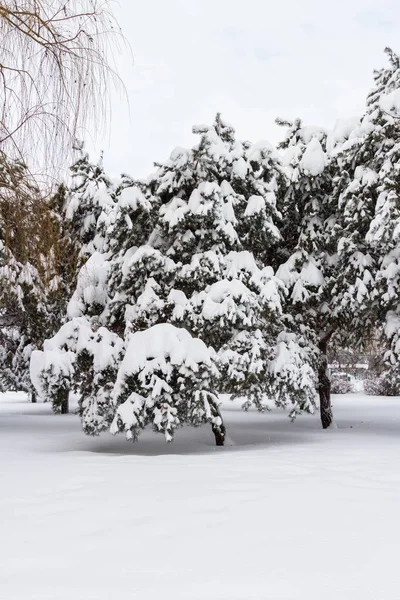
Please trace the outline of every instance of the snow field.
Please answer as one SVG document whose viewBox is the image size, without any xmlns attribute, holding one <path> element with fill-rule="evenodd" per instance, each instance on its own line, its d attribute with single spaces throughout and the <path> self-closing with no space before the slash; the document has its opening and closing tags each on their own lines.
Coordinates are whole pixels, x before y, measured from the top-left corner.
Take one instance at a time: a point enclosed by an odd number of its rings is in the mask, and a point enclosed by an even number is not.
<svg viewBox="0 0 400 600">
<path fill-rule="evenodd" d="M 53 416 L 48 405 L 27 403 L 23 395 L 9 394 L 0 396 L 0 453 L 2 460 L 0 506 L 0 598 L 6 600 L 204 600 L 396 600 L 398 596 L 397 569 L 400 541 L 399 503 L 400 499 L 400 399 L 358 396 L 334 396 L 334 411 L 339 430 L 321 431 L 318 416 L 301 415 L 292 424 L 285 413 L 274 410 L 268 414 L 241 411 L 238 403 L 223 402 L 223 413 L 233 445 L 216 449 L 210 427 L 178 430 L 173 444 L 165 444 L 164 437 L 145 430 L 137 444 L 129 444 L 121 436 L 84 437 L 76 415 Z"/>
</svg>

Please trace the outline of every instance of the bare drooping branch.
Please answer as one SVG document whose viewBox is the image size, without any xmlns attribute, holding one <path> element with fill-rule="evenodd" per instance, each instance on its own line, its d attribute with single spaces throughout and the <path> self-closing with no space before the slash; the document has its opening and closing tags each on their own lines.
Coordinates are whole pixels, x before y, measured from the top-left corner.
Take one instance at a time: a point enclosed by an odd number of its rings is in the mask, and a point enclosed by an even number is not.
<svg viewBox="0 0 400 600">
<path fill-rule="evenodd" d="M 99 135 L 108 121 L 110 110 L 109 89 L 114 86 L 124 89 L 114 67 L 113 51 L 119 51 L 123 39 L 118 25 L 110 9 L 110 2 L 98 0 L 0 0 L 0 149 L 11 157 L 21 157 L 27 163 L 36 167 L 46 165 L 47 174 L 62 165 L 70 151 L 75 137 L 92 128 Z"/>
</svg>

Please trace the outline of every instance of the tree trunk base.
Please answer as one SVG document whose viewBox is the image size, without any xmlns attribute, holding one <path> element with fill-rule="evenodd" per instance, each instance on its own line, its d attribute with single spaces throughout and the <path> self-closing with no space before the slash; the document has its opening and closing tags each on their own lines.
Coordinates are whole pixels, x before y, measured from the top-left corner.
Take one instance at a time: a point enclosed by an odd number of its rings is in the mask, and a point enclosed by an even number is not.
<svg viewBox="0 0 400 600">
<path fill-rule="evenodd" d="M 61 414 L 68 414 L 69 412 L 69 391 L 67 391 L 63 393 L 63 398 L 61 402 L 61 411 L 60 409 Z"/>
<path fill-rule="evenodd" d="M 225 439 L 226 433 L 226 429 L 224 425 L 222 424 L 218 426 L 213 424 L 212 426 L 212 430 L 215 437 L 216 446 L 224 446 Z"/>
<path fill-rule="evenodd" d="M 226 428 L 223 421 L 222 416 L 217 403 L 213 400 L 209 400 L 211 410 L 213 417 L 219 419 L 219 424 L 212 423 L 212 430 L 215 437 L 216 446 L 224 446 L 225 439 L 226 433 Z"/>
<path fill-rule="evenodd" d="M 333 422 L 333 416 L 330 391 L 331 385 L 328 369 L 327 354 L 327 340 L 322 340 L 319 345 L 319 348 L 321 352 L 321 357 L 318 372 L 318 388 L 320 404 L 320 416 L 323 429 L 329 428 Z"/>
<path fill-rule="evenodd" d="M 333 417 L 332 408 L 329 400 L 327 400 L 325 394 L 322 395 L 320 390 L 320 413 L 322 428 L 325 429 L 329 428 L 333 422 Z"/>
</svg>

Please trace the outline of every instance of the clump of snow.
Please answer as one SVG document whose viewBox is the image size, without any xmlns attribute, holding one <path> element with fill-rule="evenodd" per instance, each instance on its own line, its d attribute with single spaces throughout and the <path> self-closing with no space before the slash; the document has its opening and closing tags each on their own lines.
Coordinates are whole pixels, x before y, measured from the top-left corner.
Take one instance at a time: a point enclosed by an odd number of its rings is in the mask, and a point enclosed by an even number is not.
<svg viewBox="0 0 400 600">
<path fill-rule="evenodd" d="M 167 323 L 160 323 L 146 330 L 137 332 L 132 335 L 128 343 L 123 361 L 120 366 L 116 386 L 115 395 L 119 390 L 119 379 L 123 376 L 140 372 L 147 367 L 151 361 L 151 368 L 157 368 L 164 372 L 168 371 L 167 361 L 173 365 L 184 365 L 196 370 L 198 363 L 210 364 L 213 356 L 213 351 L 206 346 L 202 340 L 192 337 L 186 329 L 179 328 Z"/>
<path fill-rule="evenodd" d="M 246 162 L 243 158 L 240 158 L 234 162 L 233 165 L 233 171 L 235 175 L 239 178 L 243 179 L 247 176 L 248 170 L 248 166 Z"/>
<path fill-rule="evenodd" d="M 376 182 L 378 178 L 378 174 L 373 170 L 367 167 L 361 166 L 357 166 L 354 173 L 354 178 L 359 181 L 360 181 L 362 186 L 368 186 L 372 185 Z"/>
<path fill-rule="evenodd" d="M 301 128 L 300 133 L 303 140 L 305 144 L 309 145 L 314 138 L 320 142 L 326 136 L 327 130 L 320 126 L 310 125 L 306 125 Z"/>
<path fill-rule="evenodd" d="M 278 155 L 276 150 L 267 140 L 261 140 L 257 142 L 252 144 L 251 145 L 246 152 L 246 159 L 252 163 L 258 163 L 262 165 L 268 164 L 271 160 L 276 161 L 278 160 Z"/>
<path fill-rule="evenodd" d="M 385 331 L 386 336 L 390 339 L 396 334 L 400 331 L 400 315 L 392 311 L 388 311 L 386 318 Z"/>
<path fill-rule="evenodd" d="M 161 207 L 160 214 L 164 222 L 168 223 L 169 227 L 172 228 L 185 218 L 185 216 L 189 209 L 187 202 L 175 196 L 168 204 Z"/>
<path fill-rule="evenodd" d="M 336 147 L 337 147 L 350 137 L 351 133 L 360 125 L 360 117 L 350 117 L 346 118 L 338 119 L 335 124 L 332 130 L 328 132 L 326 143 L 326 150 L 328 154 L 331 154 Z"/>
<path fill-rule="evenodd" d="M 115 416 L 110 428 L 110 433 L 114 435 L 118 433 L 120 429 L 119 423 L 122 422 L 125 430 L 127 439 L 129 440 L 133 438 L 132 429 L 138 425 L 138 415 L 143 409 L 146 402 L 146 398 L 139 394 L 132 392 L 125 402 L 121 403 L 116 410 Z"/>
<path fill-rule="evenodd" d="M 246 217 L 251 216 L 260 212 L 265 209 L 265 201 L 263 197 L 261 196 L 256 196 L 254 195 L 249 198 L 246 208 L 245 213 L 244 213 Z"/>
<path fill-rule="evenodd" d="M 113 401 L 117 408 L 111 428 L 112 433 L 124 431 L 128 439 L 136 440 L 141 430 L 150 422 L 156 431 L 162 432 L 168 442 L 172 441 L 174 432 L 179 425 L 186 423 L 197 425 L 208 422 L 217 426 L 221 425 L 217 398 L 211 389 L 211 378 L 218 374 L 215 364 L 215 353 L 213 349 L 206 346 L 202 340 L 191 336 L 187 330 L 178 328 L 168 323 L 160 323 L 145 330 L 136 332 L 131 335 L 126 348 L 125 356 L 120 364 L 113 391 Z"/>
<path fill-rule="evenodd" d="M 272 385 L 272 389 L 276 388 L 276 400 L 277 404 L 285 407 L 288 401 L 288 392 L 294 390 L 298 393 L 293 395 L 290 414 L 291 418 L 295 418 L 297 414 L 303 410 L 313 413 L 315 406 L 314 399 L 310 391 L 315 389 L 315 373 L 309 361 L 309 357 L 310 349 L 306 347 L 302 341 L 296 334 L 286 331 L 282 331 L 278 336 L 275 348 L 275 355 L 270 364 L 269 370 L 274 376 Z M 300 408 L 300 404 L 296 399 L 296 395 L 300 398 L 301 392 L 304 392 L 303 404 Z"/>
<path fill-rule="evenodd" d="M 292 166 L 298 163 L 302 151 L 300 145 L 291 145 L 285 150 L 282 156 L 281 160 L 284 167 Z"/>
<path fill-rule="evenodd" d="M 250 323 L 250 319 L 246 314 L 245 306 L 250 303 L 253 296 L 254 295 L 242 281 L 238 280 L 229 280 L 225 279 L 217 282 L 208 287 L 206 291 L 199 293 L 196 298 L 197 303 L 202 304 L 202 314 L 205 320 L 213 320 L 225 317 L 229 320 L 241 320 Z"/>
<path fill-rule="evenodd" d="M 400 114 L 400 89 L 395 89 L 389 93 L 381 96 L 379 103 L 380 107 L 387 113 L 395 118 L 398 118 Z"/>
<path fill-rule="evenodd" d="M 45 352 L 37 350 L 33 351 L 30 358 L 30 376 L 32 384 L 36 390 L 40 398 L 45 399 L 48 394 L 48 382 L 44 381 L 49 378 L 55 382 L 61 380 L 65 380 L 69 381 L 73 374 L 74 370 L 75 354 L 69 351 L 65 352 L 61 352 L 57 349 Z"/>
<path fill-rule="evenodd" d="M 183 291 L 172 289 L 168 296 L 168 301 L 174 303 L 173 318 L 178 321 L 182 320 L 185 314 L 186 307 L 188 303 L 188 300 L 186 296 Z"/>
<path fill-rule="evenodd" d="M 180 167 L 182 167 L 188 163 L 190 159 L 190 152 L 188 149 L 181 147 L 176 147 L 171 153 L 170 157 L 170 161 L 175 163 Z"/>
<path fill-rule="evenodd" d="M 287 287 L 293 287 L 292 294 L 292 298 L 294 302 L 304 302 L 309 296 L 308 288 L 318 288 L 324 285 L 324 278 L 322 273 L 315 261 L 313 257 L 309 256 L 305 262 L 302 253 L 299 251 L 294 253 L 288 260 L 279 267 L 276 275 L 278 279 L 282 280 Z M 301 269 L 298 268 L 298 264 L 302 265 Z"/>
<path fill-rule="evenodd" d="M 194 215 L 204 216 L 210 213 L 213 209 L 213 203 L 214 205 L 213 197 L 219 193 L 219 185 L 215 182 L 201 182 L 198 188 L 194 189 L 190 196 L 188 204 L 188 208 Z"/>
<path fill-rule="evenodd" d="M 326 157 L 325 153 L 322 148 L 320 141 L 316 137 L 312 137 L 308 144 L 300 162 L 300 165 L 305 172 L 313 176 L 317 176 L 321 174 L 324 170 L 326 165 Z"/>
<path fill-rule="evenodd" d="M 68 306 L 68 314 L 69 318 L 79 317 L 85 313 L 86 307 L 96 305 L 104 307 L 107 302 L 107 284 L 109 264 L 107 261 L 107 256 L 98 252 L 94 252 L 81 269 L 79 273 L 75 292 L 72 296 Z"/>
<path fill-rule="evenodd" d="M 237 278 L 240 272 L 247 272 L 253 274 L 261 272 L 256 263 L 254 256 L 251 252 L 247 251 L 230 251 L 226 257 L 226 263 L 227 275 L 231 278 Z"/>
<path fill-rule="evenodd" d="M 142 191 L 136 186 L 129 186 L 124 188 L 123 188 L 117 198 L 117 204 L 119 208 L 128 208 L 135 212 L 139 207 L 150 208 L 150 203 L 145 197 Z"/>
<path fill-rule="evenodd" d="M 317 266 L 311 257 L 308 262 L 302 267 L 300 274 L 300 279 L 305 283 L 312 286 L 318 287 L 324 285 L 324 279 L 323 275 L 321 271 Z"/>
</svg>

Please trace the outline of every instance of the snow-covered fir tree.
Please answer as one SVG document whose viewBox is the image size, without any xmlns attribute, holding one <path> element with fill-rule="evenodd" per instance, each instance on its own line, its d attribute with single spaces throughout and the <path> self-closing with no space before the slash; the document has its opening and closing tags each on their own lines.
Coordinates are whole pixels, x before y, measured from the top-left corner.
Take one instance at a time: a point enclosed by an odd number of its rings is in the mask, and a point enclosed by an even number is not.
<svg viewBox="0 0 400 600">
<path fill-rule="evenodd" d="M 386 51 L 389 61 L 389 66 L 374 73 L 375 87 L 367 99 L 367 112 L 364 120 L 368 131 L 361 143 L 364 151 L 360 154 L 368 159 L 358 167 L 367 170 L 373 183 L 375 201 L 366 239 L 376 266 L 376 274 L 374 278 L 375 288 L 372 298 L 375 317 L 379 324 L 384 318 L 384 329 L 389 347 L 386 357 L 389 370 L 383 375 L 386 389 L 391 393 L 398 394 L 400 389 L 400 306 L 399 298 L 400 282 L 400 253 L 399 249 L 400 235 L 400 57 L 387 47 Z M 373 158 L 368 155 L 373 148 Z"/>
<path fill-rule="evenodd" d="M 77 341 L 87 337 L 89 330 L 95 333 L 101 325 L 99 317 L 105 306 L 108 271 L 106 265 L 106 255 L 103 251 L 106 238 L 106 230 L 110 225 L 115 202 L 114 197 L 120 180 L 113 181 L 105 175 L 101 158 L 96 165 L 91 163 L 82 143 L 77 143 L 76 148 L 78 158 L 71 168 L 71 182 L 67 189 L 63 188 L 61 239 L 61 247 L 74 257 L 73 265 L 69 259 L 60 262 L 68 267 L 66 280 L 74 283 L 75 291 L 70 290 L 64 294 L 64 311 L 58 325 L 52 332 L 59 330 L 57 335 L 47 341 L 44 345 L 49 366 L 42 386 L 35 376 L 39 366 L 41 353 L 36 353 L 31 364 L 31 375 L 38 391 L 43 397 L 51 399 L 55 412 L 67 412 L 69 392 L 86 390 L 86 400 L 80 408 L 87 416 L 87 431 L 91 432 L 104 427 L 105 402 L 109 402 L 109 395 L 105 394 L 107 401 L 103 397 L 104 393 L 103 388 L 110 378 L 96 378 L 93 367 L 95 348 L 104 349 L 101 334 L 87 338 L 87 347 L 82 348 Z M 57 343 L 62 351 L 62 358 L 57 362 Z M 86 314 L 86 322 L 74 318 Z M 92 407 L 96 397 L 96 410 Z M 66 325 L 60 329 L 60 325 L 66 321 Z M 97 411 L 99 417 L 91 417 Z M 77 375 L 72 379 L 72 371 Z"/>
<path fill-rule="evenodd" d="M 281 235 L 275 224 L 277 214 L 275 193 L 278 171 L 276 154 L 268 143 L 249 144 L 236 140 L 233 129 L 217 115 L 214 125 L 194 128 L 201 137 L 199 144 L 189 152 L 178 149 L 150 181 L 155 194 L 163 203 L 160 210 L 156 243 L 165 255 L 174 260 L 176 270 L 169 298 L 173 304 L 172 321 L 183 324 L 217 350 L 222 377 L 219 390 L 246 397 L 249 405 L 253 402 L 260 410 L 264 409 L 266 395 L 282 406 L 291 405 L 293 412 L 312 408 L 309 372 L 310 357 L 305 350 L 304 339 L 295 336 L 282 317 L 281 297 L 284 292 L 270 265 Z M 280 359 L 284 352 L 287 363 Z"/>
<path fill-rule="evenodd" d="M 143 228 L 146 214 L 150 221 L 150 205 L 137 186 L 121 186 L 117 192 L 114 210 L 101 215 L 99 228 L 109 233 L 103 247 L 114 247 L 114 254 L 95 252 L 80 270 L 76 289 L 70 302 L 68 312 L 70 319 L 53 338 L 44 343 L 44 352 L 34 352 L 31 363 L 32 377 L 40 394 L 51 398 L 56 409 L 64 400 L 69 390 L 74 389 L 80 393 L 80 411 L 84 432 L 96 435 L 112 425 L 112 432 L 125 431 L 128 439 L 136 439 L 141 428 L 151 423 L 155 430 L 163 432 L 167 440 L 171 440 L 175 427 L 186 422 L 196 425 L 206 422 L 211 423 L 217 440 L 222 444 L 224 431 L 214 389 L 211 385 L 218 373 L 215 363 L 215 353 L 199 340 L 191 337 L 188 331 L 166 324 L 151 327 L 152 318 L 142 317 L 136 333 L 132 335 L 124 323 L 129 323 L 131 312 L 140 313 L 149 288 L 146 267 L 152 275 L 158 270 L 157 253 L 144 244 L 147 226 Z M 114 234 L 119 231 L 123 222 L 126 236 L 120 237 L 124 252 Z M 133 228 L 136 232 L 139 247 L 131 247 Z M 146 314 L 151 313 L 151 302 L 146 302 Z M 126 287 L 128 280 L 133 286 L 128 295 Z M 138 306 L 130 304 L 136 295 L 138 299 Z M 119 265 L 121 269 L 120 278 L 115 271 Z M 113 302 L 110 301 L 109 293 L 113 294 Z M 123 333 L 121 338 L 115 331 Z M 136 258 L 130 262 L 130 255 Z M 160 277 L 165 273 L 161 268 Z"/>
<path fill-rule="evenodd" d="M 375 88 L 368 97 L 366 113 L 362 118 L 342 121 L 327 135 L 322 130 L 302 127 L 299 120 L 290 125 L 286 139 L 281 146 L 285 151 L 284 160 L 289 182 L 285 195 L 281 195 L 283 219 L 282 233 L 283 243 L 278 257 L 284 261 L 277 273 L 287 285 L 292 286 L 291 299 L 297 321 L 305 320 L 318 334 L 321 355 L 319 385 L 322 423 L 328 427 L 332 420 L 329 398 L 329 381 L 326 375 L 326 345 L 332 334 L 340 345 L 353 347 L 368 342 L 381 326 L 383 314 L 388 311 L 388 333 L 395 348 L 398 329 L 394 319 L 396 301 L 392 293 L 392 304 L 388 303 L 390 283 L 389 279 L 395 272 L 397 246 L 395 232 L 398 216 L 398 195 L 396 191 L 396 147 L 399 136 L 399 124 L 395 117 L 399 77 L 397 57 L 389 50 L 390 67 L 375 73 Z M 393 352 L 390 358 L 395 366 L 399 363 Z M 397 289 L 397 282 L 393 282 L 392 291 Z"/>
<path fill-rule="evenodd" d="M 329 378 L 327 372 L 327 344 L 335 329 L 332 317 L 331 294 L 332 281 L 335 276 L 335 247 L 332 233 L 335 223 L 336 208 L 332 200 L 332 189 L 333 169 L 326 151 L 327 134 L 322 128 L 305 126 L 298 119 L 292 122 L 277 121 L 282 125 L 288 127 L 285 138 L 280 147 L 283 152 L 282 162 L 287 179 L 279 197 L 279 205 L 282 215 L 282 241 L 278 256 L 281 263 L 276 274 L 289 289 L 288 307 L 297 325 L 313 331 L 314 343 L 319 348 L 318 386 L 322 424 L 324 428 L 329 427 L 333 421 L 330 399 Z"/>
<path fill-rule="evenodd" d="M 68 192 L 65 207 L 65 216 L 76 240 L 81 245 L 80 256 L 82 264 L 94 251 L 98 250 L 99 243 L 97 222 L 102 211 L 113 204 L 114 182 L 104 174 L 102 155 L 96 164 L 90 162 L 88 153 L 85 151 L 83 142 L 77 142 L 75 147 L 77 158 L 71 169 L 71 181 L 68 187 Z"/>
<path fill-rule="evenodd" d="M 338 265 L 336 282 L 332 289 L 334 312 L 338 322 L 346 324 L 348 338 L 353 346 L 367 342 L 380 330 L 386 320 L 386 334 L 393 350 L 387 354 L 393 368 L 384 376 L 397 381 L 400 348 L 397 344 L 400 321 L 396 324 L 398 285 L 398 236 L 396 229 L 399 222 L 399 191 L 398 182 L 399 156 L 400 112 L 398 103 L 400 78 L 399 57 L 388 48 L 389 67 L 374 72 L 374 88 L 367 98 L 365 113 L 346 141 L 335 151 L 336 175 L 333 195 L 338 205 L 338 216 L 336 229 Z"/>
<path fill-rule="evenodd" d="M 266 408 L 266 395 L 280 406 L 289 406 L 292 417 L 302 410 L 312 410 L 314 402 L 313 361 L 315 357 L 307 336 L 308 331 L 283 314 L 281 301 L 285 291 L 268 263 L 279 243 L 280 235 L 274 221 L 278 216 L 275 197 L 277 175 L 281 177 L 273 149 L 266 143 L 254 145 L 237 141 L 232 128 L 218 115 L 213 126 L 196 128 L 201 140 L 191 151 L 178 148 L 147 182 L 136 184 L 125 177 L 115 191 L 112 204 L 106 202 L 97 220 L 97 234 L 103 240 L 79 274 L 77 289 L 69 305 L 70 322 L 45 346 L 45 354 L 36 353 L 33 363 L 34 378 L 43 393 L 65 388 L 66 383 L 80 388 L 82 421 L 86 432 L 97 433 L 107 427 L 114 412 L 112 431 L 122 430 L 135 440 L 140 429 L 150 423 L 170 439 L 177 424 L 211 423 L 218 445 L 224 442 L 225 430 L 218 408 L 216 392 L 224 391 L 247 397 L 246 405 L 253 403 L 261 410 Z M 103 338 L 114 336 L 113 351 L 104 364 L 99 358 L 98 334 Z M 130 360 L 140 345 L 151 348 L 141 359 Z M 199 361 L 195 355 L 186 346 L 199 349 Z M 165 333 L 168 343 L 161 341 Z"/>
</svg>

